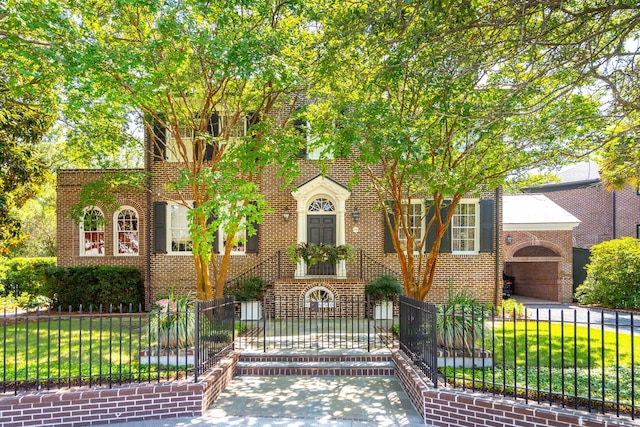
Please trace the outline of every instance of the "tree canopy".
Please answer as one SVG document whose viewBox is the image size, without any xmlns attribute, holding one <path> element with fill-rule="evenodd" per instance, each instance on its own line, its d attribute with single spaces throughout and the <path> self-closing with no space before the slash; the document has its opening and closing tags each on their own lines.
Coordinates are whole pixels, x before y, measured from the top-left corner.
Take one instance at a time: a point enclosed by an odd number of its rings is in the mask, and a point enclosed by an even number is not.
<svg viewBox="0 0 640 427">
<path fill-rule="evenodd" d="M 255 232 L 253 226 L 267 209 L 257 186 L 257 181 L 265 166 L 277 161 L 288 174 L 295 170 L 290 152 L 297 150 L 291 131 L 284 129 L 289 116 L 269 114 L 277 108 L 289 112 L 307 86 L 308 73 L 313 63 L 310 47 L 316 36 L 310 15 L 313 11 L 306 2 L 235 1 L 127 2 L 68 0 L 44 6 L 48 20 L 35 19 L 33 23 L 46 35 L 47 45 L 41 49 L 62 67 L 65 98 L 65 118 L 76 132 L 71 140 L 108 153 L 131 148 L 131 133 L 126 125 L 134 115 L 147 137 L 146 146 L 138 146 L 149 162 L 159 157 L 170 160 L 160 172 L 170 185 L 158 191 L 188 208 L 199 299 L 221 297 L 231 250 L 238 243 L 236 237 L 226 239 L 225 249 L 220 256 L 212 256 L 212 236 L 221 226 L 226 236 L 236 236 L 238 231 L 246 228 L 248 236 Z M 237 129 L 247 128 L 247 133 L 238 134 Z M 208 274 L 212 266 L 213 278 Z"/>
<path fill-rule="evenodd" d="M 48 177 L 48 166 L 39 151 L 39 143 L 53 123 L 56 116 L 57 97 L 54 88 L 56 82 L 51 64 L 42 58 L 37 52 L 39 32 L 26 30 L 17 31 L 21 24 L 5 9 L 0 7 L 0 255 L 7 252 L 9 246 L 20 241 L 20 221 L 16 211 L 37 193 L 39 187 Z"/>
<path fill-rule="evenodd" d="M 625 39 L 633 33 L 620 29 L 631 6 L 625 3 L 616 9 L 584 2 L 428 2 L 370 1 L 340 5 L 323 23 L 333 42 L 328 52 L 325 71 L 330 76 L 317 96 L 327 100 L 315 110 L 317 126 L 328 128 L 340 116 L 341 151 L 350 150 L 356 155 L 355 172 L 368 174 L 387 220 L 403 273 L 406 294 L 424 300 L 433 282 L 441 239 L 446 232 L 459 202 L 466 197 L 478 197 L 482 191 L 498 188 L 510 174 L 540 166 L 547 167 L 578 159 L 608 141 L 607 127 L 615 126 L 623 117 L 614 110 L 603 110 L 603 95 L 594 84 L 599 62 L 612 59 L 607 44 Z M 410 202 L 424 200 L 426 207 L 417 220 Z M 603 14 L 610 18 L 603 27 L 599 22 Z M 428 236 L 435 234 L 434 243 L 427 247 Z M 584 49 L 592 53 L 585 58 Z"/>
</svg>

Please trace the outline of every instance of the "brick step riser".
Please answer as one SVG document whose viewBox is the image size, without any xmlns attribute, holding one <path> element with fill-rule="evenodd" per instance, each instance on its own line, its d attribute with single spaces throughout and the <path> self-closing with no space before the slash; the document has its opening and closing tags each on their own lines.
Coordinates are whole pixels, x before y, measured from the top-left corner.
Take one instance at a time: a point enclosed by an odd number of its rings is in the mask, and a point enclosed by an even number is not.
<svg viewBox="0 0 640 427">
<path fill-rule="evenodd" d="M 259 355 L 245 356 L 241 355 L 239 362 L 244 362 L 248 363 L 261 362 L 286 363 L 325 363 L 330 362 L 334 363 L 347 362 L 391 362 L 394 360 L 389 356 L 337 356 L 333 357 L 321 356 L 277 356 Z"/>
<path fill-rule="evenodd" d="M 237 375 L 248 376 L 395 376 L 395 367 L 381 368 L 371 368 L 363 367 L 359 368 L 339 367 L 314 368 L 310 367 L 239 367 L 235 370 Z"/>
</svg>

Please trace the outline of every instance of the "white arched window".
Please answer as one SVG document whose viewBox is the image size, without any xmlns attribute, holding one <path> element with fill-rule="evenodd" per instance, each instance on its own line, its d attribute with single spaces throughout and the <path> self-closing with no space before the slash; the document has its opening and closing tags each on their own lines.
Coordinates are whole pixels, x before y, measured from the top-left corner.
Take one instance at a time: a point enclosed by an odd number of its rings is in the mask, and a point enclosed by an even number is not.
<svg viewBox="0 0 640 427">
<path fill-rule="evenodd" d="M 304 299 L 304 306 L 307 308 L 319 309 L 328 308 L 335 308 L 336 304 L 335 297 L 332 291 L 325 287 L 321 286 L 317 286 L 310 289 L 306 292 Z"/>
<path fill-rule="evenodd" d="M 104 248 L 105 242 L 105 233 L 104 229 L 105 221 L 102 211 L 98 208 L 94 207 L 90 207 L 85 209 L 83 217 L 80 226 L 80 256 L 104 256 L 105 252 Z"/>
<path fill-rule="evenodd" d="M 134 256 L 139 254 L 139 221 L 137 211 L 130 207 L 124 207 L 114 214 L 114 243 L 115 241 L 114 250 L 116 256 Z"/>
</svg>

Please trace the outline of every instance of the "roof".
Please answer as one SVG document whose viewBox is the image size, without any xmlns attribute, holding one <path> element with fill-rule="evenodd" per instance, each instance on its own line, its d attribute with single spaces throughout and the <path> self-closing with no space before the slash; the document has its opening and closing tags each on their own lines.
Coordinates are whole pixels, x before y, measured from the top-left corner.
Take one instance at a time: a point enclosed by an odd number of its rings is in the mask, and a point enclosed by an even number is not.
<svg viewBox="0 0 640 427">
<path fill-rule="evenodd" d="M 575 182 L 599 180 L 600 179 L 599 168 L 597 163 L 593 161 L 588 161 L 573 165 L 557 173 L 556 175 L 561 181 L 561 183 Z"/>
<path fill-rule="evenodd" d="M 591 187 L 597 185 L 601 182 L 598 164 L 593 161 L 588 161 L 568 166 L 555 174 L 561 181 L 557 183 L 543 184 L 544 185 L 523 188 L 522 191 L 526 193 L 534 193 L 560 191 L 577 188 Z"/>
<path fill-rule="evenodd" d="M 531 231 L 554 230 L 570 230 L 579 225 L 580 220 L 565 210 L 545 196 L 541 194 L 521 194 L 517 195 L 504 195 L 503 200 L 503 231 Z"/>
</svg>

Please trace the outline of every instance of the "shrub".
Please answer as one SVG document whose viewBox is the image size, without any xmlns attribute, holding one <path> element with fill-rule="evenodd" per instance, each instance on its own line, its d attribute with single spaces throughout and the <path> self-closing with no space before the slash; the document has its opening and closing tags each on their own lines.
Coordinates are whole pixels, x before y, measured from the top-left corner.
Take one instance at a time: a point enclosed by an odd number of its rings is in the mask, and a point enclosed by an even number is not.
<svg viewBox="0 0 640 427">
<path fill-rule="evenodd" d="M 154 308 L 151 312 L 149 329 L 152 341 L 162 348 L 184 348 L 193 346 L 195 338 L 195 314 L 193 305 L 190 301 L 188 296 L 176 297 L 172 292 L 167 299 L 157 301 Z"/>
<path fill-rule="evenodd" d="M 266 284 L 265 280 L 257 276 L 236 279 L 231 285 L 224 290 L 224 296 L 233 296 L 238 301 L 253 301 L 261 299 L 266 289 Z"/>
<path fill-rule="evenodd" d="M 381 274 L 375 278 L 372 282 L 368 283 L 365 288 L 365 295 L 370 296 L 375 299 L 386 299 L 391 298 L 402 293 L 403 289 L 395 275 L 391 274 Z"/>
<path fill-rule="evenodd" d="M 485 332 L 483 310 L 483 305 L 478 302 L 471 294 L 464 290 L 454 292 L 452 283 L 450 281 L 449 285 L 448 304 L 437 305 L 436 333 L 438 345 L 448 350 L 461 349 L 472 351 L 476 343 L 485 337 Z"/>
<path fill-rule="evenodd" d="M 576 297 L 581 304 L 596 304 L 611 308 L 640 309 L 640 243 L 635 239 L 628 237 L 622 238 L 603 242 L 592 247 L 591 252 L 590 262 L 587 266 L 587 277 L 583 284 L 576 289 Z"/>
<path fill-rule="evenodd" d="M 498 315 L 502 315 L 506 318 L 514 318 L 514 314 L 516 318 L 524 317 L 526 307 L 522 304 L 513 299 L 502 300 L 501 306 L 497 307 L 496 314 Z"/>
<path fill-rule="evenodd" d="M 51 299 L 53 305 L 65 307 L 70 306 L 76 310 L 81 305 L 86 308 L 90 306 L 127 305 L 132 304 L 135 308 L 143 302 L 144 290 L 141 272 L 138 268 L 102 266 L 103 267 L 75 267 L 63 268 L 55 267 L 47 270 L 47 282 L 45 295 Z"/>
<path fill-rule="evenodd" d="M 46 282 L 46 270 L 56 265 L 56 258 L 13 258 L 6 261 L 4 269 L 4 273 L 0 279 L 0 287 L 5 295 L 10 292 L 17 296 L 25 292 L 34 295 L 42 295 Z"/>
</svg>

